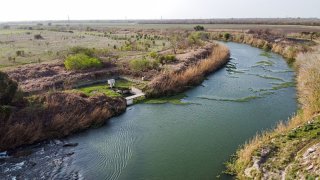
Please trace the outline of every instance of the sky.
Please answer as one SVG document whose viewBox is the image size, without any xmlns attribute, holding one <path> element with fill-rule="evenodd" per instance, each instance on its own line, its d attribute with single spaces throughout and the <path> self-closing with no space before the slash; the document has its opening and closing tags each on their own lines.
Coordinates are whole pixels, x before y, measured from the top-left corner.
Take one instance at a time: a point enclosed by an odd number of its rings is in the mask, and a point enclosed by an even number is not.
<svg viewBox="0 0 320 180">
<path fill-rule="evenodd" d="M 309 18 L 313 17 L 320 18 L 320 0 L 1 0 L 0 7 L 0 21 L 4 22 L 9 21 L 51 20 L 67 20 L 69 15 L 70 20 L 99 20 L 122 19 L 162 19 L 196 19 L 219 18 L 275 18 L 294 17 Z"/>
</svg>

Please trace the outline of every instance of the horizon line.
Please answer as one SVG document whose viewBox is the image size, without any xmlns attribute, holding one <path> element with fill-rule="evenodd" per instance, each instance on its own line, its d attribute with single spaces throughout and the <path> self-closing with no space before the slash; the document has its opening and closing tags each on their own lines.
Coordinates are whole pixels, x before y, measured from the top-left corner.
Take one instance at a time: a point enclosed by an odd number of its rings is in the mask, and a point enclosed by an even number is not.
<svg viewBox="0 0 320 180">
<path fill-rule="evenodd" d="M 167 18 L 160 18 L 154 19 L 156 18 L 148 19 L 138 19 L 140 18 L 134 19 L 74 19 L 70 20 L 66 19 L 61 19 L 53 20 L 55 19 L 35 20 L 18 20 L 0 21 L 0 23 L 13 23 L 28 22 L 32 23 L 33 22 L 61 22 L 70 21 L 68 22 L 77 21 L 125 21 L 123 22 L 130 21 L 162 21 L 167 20 L 165 21 L 176 20 L 249 20 L 253 19 L 260 20 L 270 20 L 285 19 L 290 20 L 288 19 L 299 20 L 297 19 L 304 20 L 320 20 L 320 18 L 318 17 L 271 17 L 261 17 L 239 18 L 235 18 L 229 17 L 231 18 Z"/>
</svg>

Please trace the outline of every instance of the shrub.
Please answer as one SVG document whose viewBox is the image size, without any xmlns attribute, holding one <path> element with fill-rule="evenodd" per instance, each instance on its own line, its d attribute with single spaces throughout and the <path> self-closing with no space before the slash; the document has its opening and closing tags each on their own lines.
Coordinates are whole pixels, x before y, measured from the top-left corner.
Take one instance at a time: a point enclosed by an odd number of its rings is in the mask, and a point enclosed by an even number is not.
<svg viewBox="0 0 320 180">
<path fill-rule="evenodd" d="M 162 64 L 164 64 L 172 62 L 176 60 L 176 57 L 173 55 L 163 55 L 165 56 L 160 56 L 159 58 L 159 62 Z"/>
<path fill-rule="evenodd" d="M 157 61 L 151 61 L 145 58 L 141 59 L 135 59 L 130 61 L 130 68 L 134 70 L 135 71 L 144 71 L 149 69 L 156 68 L 160 65 L 159 64 Z"/>
<path fill-rule="evenodd" d="M 10 104 L 16 93 L 17 89 L 18 86 L 16 82 L 15 82 L 10 79 L 9 79 L 8 75 L 2 72 L 0 72 L 0 105 L 6 105 Z"/>
<path fill-rule="evenodd" d="M 197 31 L 204 31 L 204 27 L 199 25 L 198 25 L 194 27 L 194 30 Z"/>
<path fill-rule="evenodd" d="M 224 37 L 225 40 L 229 40 L 230 36 L 231 37 L 230 33 L 224 33 L 223 37 Z"/>
<path fill-rule="evenodd" d="M 92 68 L 97 68 L 102 67 L 102 65 L 101 61 L 96 58 L 90 57 L 88 55 L 84 54 L 77 54 L 75 55 L 71 55 L 65 60 L 64 64 L 67 70 L 76 70 Z"/>
<path fill-rule="evenodd" d="M 94 55 L 94 51 L 93 49 L 77 46 L 70 48 L 70 52 L 73 54 L 84 54 L 91 57 Z"/>
<path fill-rule="evenodd" d="M 158 56 L 157 52 L 150 52 L 149 55 L 151 58 L 157 58 Z"/>
<path fill-rule="evenodd" d="M 197 45 L 201 44 L 200 37 L 198 33 L 193 33 L 188 36 L 188 41 L 189 45 Z"/>
<path fill-rule="evenodd" d="M 34 34 L 34 39 L 38 40 L 45 39 L 40 35 L 42 34 L 36 34 L 35 36 Z"/>
<path fill-rule="evenodd" d="M 17 52 L 16 50 L 16 55 L 19 56 L 24 56 L 25 54 L 26 53 L 22 50 L 18 50 Z"/>
</svg>

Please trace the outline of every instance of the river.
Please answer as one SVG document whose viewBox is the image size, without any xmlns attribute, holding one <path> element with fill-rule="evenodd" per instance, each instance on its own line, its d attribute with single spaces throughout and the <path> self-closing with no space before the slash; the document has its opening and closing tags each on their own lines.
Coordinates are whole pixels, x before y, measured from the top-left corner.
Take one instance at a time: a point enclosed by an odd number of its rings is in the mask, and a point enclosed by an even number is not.
<svg viewBox="0 0 320 180">
<path fill-rule="evenodd" d="M 187 105 L 159 104 L 140 104 L 129 107 L 125 113 L 118 117 L 112 118 L 104 127 L 89 130 L 67 138 L 67 141 L 79 143 L 80 144 L 72 149 L 72 162 L 60 169 L 56 178 L 66 177 L 71 173 L 78 172 L 77 178 L 90 179 L 164 179 L 177 180 L 182 179 L 186 180 L 201 179 L 213 179 L 218 176 L 223 179 L 233 179 L 220 173 L 225 169 L 223 163 L 227 161 L 237 148 L 260 131 L 272 128 L 281 120 L 286 121 L 297 110 L 296 93 L 294 85 L 294 73 L 281 56 L 273 53 L 266 53 L 262 50 L 241 44 L 233 43 L 225 43 L 230 49 L 232 58 L 226 66 L 208 77 L 201 85 L 186 92 L 187 97 L 182 100 Z"/>
</svg>

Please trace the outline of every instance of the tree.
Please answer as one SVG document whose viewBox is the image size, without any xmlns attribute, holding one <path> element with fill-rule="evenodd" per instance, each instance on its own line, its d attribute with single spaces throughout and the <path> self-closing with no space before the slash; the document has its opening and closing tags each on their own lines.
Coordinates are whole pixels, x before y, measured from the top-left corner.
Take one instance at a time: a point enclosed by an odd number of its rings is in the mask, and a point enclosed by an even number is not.
<svg viewBox="0 0 320 180">
<path fill-rule="evenodd" d="M 173 53 L 175 54 L 178 52 L 176 52 L 178 48 L 179 44 L 181 41 L 181 36 L 177 35 L 178 34 L 173 34 L 169 39 L 170 44 L 172 49 L 173 49 Z"/>
</svg>

